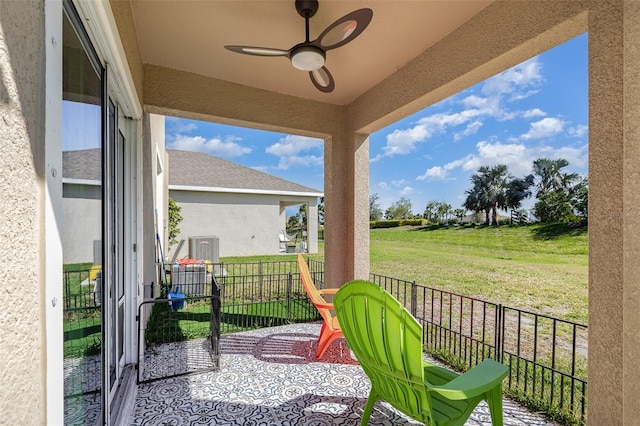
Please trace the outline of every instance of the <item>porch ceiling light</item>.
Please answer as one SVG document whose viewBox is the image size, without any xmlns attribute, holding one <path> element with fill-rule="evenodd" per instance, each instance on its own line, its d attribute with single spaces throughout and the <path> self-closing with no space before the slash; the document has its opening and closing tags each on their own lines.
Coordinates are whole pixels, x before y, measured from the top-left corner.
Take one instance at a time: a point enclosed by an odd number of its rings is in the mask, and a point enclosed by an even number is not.
<svg viewBox="0 0 640 426">
<path fill-rule="evenodd" d="M 324 51 L 316 46 L 308 45 L 301 45 L 303 46 L 295 47 L 291 53 L 291 63 L 296 68 L 303 71 L 316 71 L 324 66 L 326 56 Z"/>
</svg>

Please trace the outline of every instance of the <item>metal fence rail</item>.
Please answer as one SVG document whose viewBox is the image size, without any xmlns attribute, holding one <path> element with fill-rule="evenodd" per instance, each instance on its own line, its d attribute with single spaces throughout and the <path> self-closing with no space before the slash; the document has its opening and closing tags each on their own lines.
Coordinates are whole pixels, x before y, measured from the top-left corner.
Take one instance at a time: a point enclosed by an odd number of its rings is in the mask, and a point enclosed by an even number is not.
<svg viewBox="0 0 640 426">
<path fill-rule="evenodd" d="M 225 272 L 217 278 L 221 288 L 222 312 L 221 321 L 222 333 L 226 333 L 255 328 L 273 326 L 291 323 L 314 321 L 320 319 L 318 312 L 309 301 L 299 277 L 299 273 L 296 261 L 279 261 L 236 264 L 220 264 L 220 270 Z"/>
<path fill-rule="evenodd" d="M 426 352 L 463 371 L 488 358 L 493 358 L 510 367 L 510 373 L 505 382 L 505 393 L 564 422 L 586 424 L 587 382 L 586 370 L 588 339 L 586 325 L 489 302 L 387 276 L 371 274 L 370 279 L 392 294 L 423 324 L 423 341 Z M 201 284 L 201 270 L 178 278 L 186 294 L 186 307 L 170 311 L 168 298 L 144 302 L 139 309 L 139 383 L 165 377 L 217 368 L 219 364 L 219 335 L 225 333 L 296 322 L 307 322 L 321 319 L 309 300 L 299 278 L 297 261 L 284 261 L 223 264 L 212 265 L 215 275 L 207 272 L 205 285 Z M 89 278 L 89 271 L 65 272 L 65 357 L 83 355 L 83 361 L 98 362 L 89 369 L 99 371 L 100 341 L 70 339 L 75 328 L 82 329 L 83 336 L 95 329 L 99 331 L 99 296 Z M 99 390 L 99 380 L 89 387 L 75 385 L 74 375 L 65 373 L 65 395 Z M 308 258 L 310 271 L 318 288 L 324 286 L 324 262 Z M 89 366 L 75 365 L 69 371 L 85 371 Z"/>
<path fill-rule="evenodd" d="M 138 370 L 137 383 L 143 383 L 190 373 L 214 370 L 219 368 L 220 348 L 220 320 L 221 310 L 219 289 L 213 276 L 211 282 L 212 295 L 167 299 L 158 299 L 146 301 L 139 306 L 137 319 L 138 323 Z"/>
<path fill-rule="evenodd" d="M 582 324 L 514 308 L 421 285 L 408 281 L 375 274 L 371 274 L 371 279 L 399 300 L 423 325 L 423 344 L 427 352 L 459 370 L 469 369 L 486 358 L 492 358 L 509 366 L 510 373 L 505 382 L 507 394 L 534 407 L 544 410 L 556 419 L 569 423 L 577 422 L 586 425 L 587 381 L 586 371 L 587 349 L 587 326 Z"/>
</svg>

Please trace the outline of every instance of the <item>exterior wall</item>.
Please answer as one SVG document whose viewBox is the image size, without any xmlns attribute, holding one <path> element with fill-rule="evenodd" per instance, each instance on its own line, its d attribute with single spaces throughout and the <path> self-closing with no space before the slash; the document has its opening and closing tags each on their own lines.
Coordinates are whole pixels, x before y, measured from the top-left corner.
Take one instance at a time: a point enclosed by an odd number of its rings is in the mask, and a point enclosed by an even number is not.
<svg viewBox="0 0 640 426">
<path fill-rule="evenodd" d="M 592 1 L 589 16 L 589 282 L 589 362 L 588 366 L 589 388 L 588 422 L 594 425 L 630 425 L 640 423 L 640 407 L 636 398 L 640 393 L 640 360 L 638 356 L 640 345 L 640 212 L 640 94 L 640 57 L 637 50 L 640 40 L 640 4 L 635 0 Z"/>
<path fill-rule="evenodd" d="M 101 187 L 97 185 L 91 186 L 64 183 L 63 188 L 63 222 L 62 227 L 63 263 L 67 264 L 87 262 L 94 262 L 94 250 L 92 241 L 101 239 L 100 230 L 102 226 L 101 207 Z M 96 233 L 91 236 L 86 236 L 89 230 Z"/>
<path fill-rule="evenodd" d="M 180 230 L 178 240 L 185 239 L 185 243 L 178 255 L 178 259 L 188 256 L 188 236 L 219 236 L 220 257 L 262 255 L 279 253 L 279 234 L 284 228 L 285 223 L 282 219 L 280 203 L 283 199 L 283 196 L 250 194 L 235 194 L 170 190 L 170 195 L 181 208 L 182 221 L 179 226 Z M 169 260 L 175 253 L 169 249 L 168 254 Z"/>
<path fill-rule="evenodd" d="M 2 202 L 0 209 L 0 275 L 2 279 L 0 302 L 5 309 L 0 318 L 0 375 L 2 382 L 0 389 L 0 410 L 4 424 L 42 424 L 46 423 L 45 302 L 45 255 L 44 251 L 45 231 L 45 148 L 44 144 L 45 60 L 45 16 L 42 1 L 0 1 L 0 130 L 0 198 Z M 61 187 L 61 168 L 58 166 L 58 179 Z"/>
</svg>

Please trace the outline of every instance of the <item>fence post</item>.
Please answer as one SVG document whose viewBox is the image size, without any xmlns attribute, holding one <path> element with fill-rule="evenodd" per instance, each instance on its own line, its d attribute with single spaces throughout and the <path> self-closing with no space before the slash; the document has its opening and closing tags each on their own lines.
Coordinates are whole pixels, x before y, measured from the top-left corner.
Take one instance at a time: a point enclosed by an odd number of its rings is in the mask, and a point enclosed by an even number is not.
<svg viewBox="0 0 640 426">
<path fill-rule="evenodd" d="M 286 304 L 287 320 L 290 321 L 292 320 L 291 315 L 291 304 L 292 286 L 293 276 L 291 272 L 289 272 L 288 275 L 287 279 L 286 296 Z"/>
<path fill-rule="evenodd" d="M 495 339 L 495 360 L 499 362 L 503 362 L 503 351 L 504 335 L 503 337 L 504 329 L 504 309 L 503 305 L 499 304 L 496 307 L 497 310 L 496 315 L 496 332 L 494 333 Z"/>
<path fill-rule="evenodd" d="M 262 261 L 259 261 L 258 270 L 259 268 L 258 275 L 258 284 L 259 300 L 262 300 L 263 294 L 263 268 Z"/>
<path fill-rule="evenodd" d="M 414 318 L 417 317 L 417 286 L 415 280 L 411 283 L 411 299 L 410 303 L 411 309 L 411 313 Z"/>
</svg>

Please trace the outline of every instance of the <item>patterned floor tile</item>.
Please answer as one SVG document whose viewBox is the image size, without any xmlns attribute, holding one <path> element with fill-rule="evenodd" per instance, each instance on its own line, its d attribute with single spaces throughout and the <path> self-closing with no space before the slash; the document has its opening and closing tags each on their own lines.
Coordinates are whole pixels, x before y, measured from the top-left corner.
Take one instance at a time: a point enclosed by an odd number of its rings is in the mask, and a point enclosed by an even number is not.
<svg viewBox="0 0 640 426">
<path fill-rule="evenodd" d="M 320 361 L 315 360 L 317 339 L 321 324 L 296 324 L 222 336 L 220 370 L 183 376 L 140 385 L 131 425 L 183 425 L 190 424 L 260 426 L 308 426 L 359 425 L 370 387 L 370 382 L 347 348 L 343 338 L 335 341 Z M 505 425 L 532 426 L 552 425 L 542 418 L 525 410 L 505 398 L 504 409 Z M 378 402 L 375 407 L 369 424 L 388 426 L 421 424 L 405 417 L 385 402 Z M 488 407 L 482 403 L 473 413 L 466 425 L 490 425 Z"/>
</svg>

